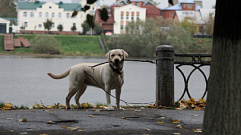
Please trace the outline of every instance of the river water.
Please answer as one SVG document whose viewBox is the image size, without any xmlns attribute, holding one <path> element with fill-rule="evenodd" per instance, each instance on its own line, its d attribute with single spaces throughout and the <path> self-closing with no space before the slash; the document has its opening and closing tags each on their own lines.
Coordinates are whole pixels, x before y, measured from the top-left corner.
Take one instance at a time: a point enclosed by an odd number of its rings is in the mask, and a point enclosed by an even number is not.
<svg viewBox="0 0 241 135">
<path fill-rule="evenodd" d="M 49 77 L 46 73 L 51 72 L 57 74 L 62 73 L 69 67 L 76 64 L 86 62 L 100 63 L 106 61 L 104 57 L 100 57 L 66 56 L 47 57 L 31 56 L 0 55 L 0 102 L 2 101 L 6 103 L 9 102 L 18 106 L 23 105 L 28 106 L 32 106 L 36 103 L 42 103 L 45 105 L 52 105 L 55 103 L 65 104 L 65 98 L 68 93 L 68 77 L 60 80 L 55 80 Z M 133 62 L 127 61 L 124 65 L 125 74 L 124 75 L 125 83 L 124 83 L 121 95 L 121 99 L 129 102 L 142 103 L 155 102 L 156 98 L 155 94 L 156 92 L 156 65 L 154 64 L 138 62 Z M 205 81 L 200 72 L 194 72 L 194 73 L 189 82 L 190 94 L 197 100 L 203 95 L 205 88 Z M 87 102 L 92 104 L 101 103 L 106 103 L 105 93 L 100 89 L 93 87 L 88 87 L 86 91 L 80 99 L 80 103 L 85 103 Z M 179 71 L 175 70 L 175 100 L 177 101 L 183 93 L 184 86 L 184 82 Z M 185 73 L 189 73 L 192 69 L 191 67 L 185 66 L 181 68 Z M 206 75 L 209 75 L 209 67 L 205 67 L 202 69 Z M 115 99 L 112 97 L 112 104 L 115 105 Z M 73 97 L 71 100 L 71 104 L 75 104 Z M 121 105 L 126 105 L 122 101 Z M 114 90 L 111 94 L 115 95 Z M 186 94 L 185 98 L 188 98 Z"/>
</svg>

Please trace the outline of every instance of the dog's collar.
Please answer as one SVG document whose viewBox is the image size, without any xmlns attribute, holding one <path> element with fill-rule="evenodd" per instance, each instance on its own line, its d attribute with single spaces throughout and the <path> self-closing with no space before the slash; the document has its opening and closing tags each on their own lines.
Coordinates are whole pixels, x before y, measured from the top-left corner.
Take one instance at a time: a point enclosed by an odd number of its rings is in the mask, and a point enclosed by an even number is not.
<svg viewBox="0 0 241 135">
<path fill-rule="evenodd" d="M 118 74 L 122 74 L 122 71 L 121 73 L 122 69 L 122 68 L 117 69 L 116 70 L 112 64 L 109 64 L 109 65 L 113 72 L 117 73 Z M 124 62 L 124 59 L 122 59 L 121 62 Z M 114 63 L 111 61 L 110 61 L 110 62 Z"/>
</svg>

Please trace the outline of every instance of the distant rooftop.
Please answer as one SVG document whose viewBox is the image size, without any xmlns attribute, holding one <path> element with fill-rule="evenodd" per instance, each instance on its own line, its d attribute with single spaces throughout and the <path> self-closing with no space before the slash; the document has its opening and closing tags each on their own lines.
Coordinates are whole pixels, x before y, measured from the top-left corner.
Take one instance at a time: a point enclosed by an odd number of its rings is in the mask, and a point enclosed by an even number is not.
<svg viewBox="0 0 241 135">
<path fill-rule="evenodd" d="M 182 8 L 181 4 L 188 3 L 189 4 L 193 4 L 194 3 L 193 0 L 184 0 L 184 1 L 177 4 L 173 6 L 162 9 L 163 10 L 182 10 Z M 201 6 L 200 6 L 196 4 L 195 5 L 195 10 L 200 10 Z"/>
<path fill-rule="evenodd" d="M 43 2 L 37 1 L 35 2 L 19 2 L 17 3 L 18 7 L 18 9 L 34 10 L 37 8 L 41 8 L 42 6 L 43 5 L 47 3 L 48 2 Z M 54 3 L 56 4 L 60 7 L 58 8 L 62 8 L 66 11 L 81 10 L 81 4 L 79 3 L 66 3 L 60 2 L 58 3 Z"/>
</svg>

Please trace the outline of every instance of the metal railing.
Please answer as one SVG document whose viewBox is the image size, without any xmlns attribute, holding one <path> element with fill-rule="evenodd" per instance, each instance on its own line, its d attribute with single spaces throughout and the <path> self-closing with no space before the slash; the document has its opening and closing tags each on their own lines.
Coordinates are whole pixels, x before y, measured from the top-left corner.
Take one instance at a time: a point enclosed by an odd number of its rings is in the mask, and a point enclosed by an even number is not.
<svg viewBox="0 0 241 135">
<path fill-rule="evenodd" d="M 206 86 L 204 94 L 203 93 L 202 98 L 204 98 L 207 92 L 208 81 L 208 77 L 205 74 L 201 67 L 206 66 L 210 66 L 210 62 L 211 56 L 210 54 L 174 54 L 174 50 L 172 46 L 166 45 L 162 45 L 157 47 L 156 52 L 156 102 L 158 105 L 169 106 L 174 106 L 174 65 L 176 68 L 181 74 L 183 78 L 185 86 L 184 85 L 184 90 L 180 98 L 178 99 L 181 100 L 187 92 L 188 97 L 191 98 L 191 95 L 188 88 L 190 78 L 193 74 L 195 71 L 199 71 L 203 76 L 204 77 Z M 186 77 L 180 67 L 182 66 L 186 66 L 187 65 L 193 67 L 193 68 Z"/>
<path fill-rule="evenodd" d="M 207 92 L 208 80 L 208 78 L 204 72 L 201 68 L 201 67 L 206 66 L 210 66 L 210 62 L 211 54 L 174 54 L 175 58 L 173 59 L 180 58 L 191 58 L 191 60 L 174 60 L 174 63 L 176 68 L 181 74 L 183 78 L 185 86 L 184 85 L 184 90 L 182 95 L 179 99 L 178 101 L 180 101 L 184 96 L 186 92 L 189 98 L 191 98 L 192 97 L 189 91 L 188 86 L 190 78 L 195 71 L 199 71 L 203 76 L 205 80 L 205 84 L 206 84 L 205 90 L 203 95 L 202 98 L 204 98 Z M 183 71 L 182 71 L 180 67 L 185 65 L 189 65 L 190 66 L 194 68 L 190 72 L 187 77 L 185 75 Z"/>
</svg>

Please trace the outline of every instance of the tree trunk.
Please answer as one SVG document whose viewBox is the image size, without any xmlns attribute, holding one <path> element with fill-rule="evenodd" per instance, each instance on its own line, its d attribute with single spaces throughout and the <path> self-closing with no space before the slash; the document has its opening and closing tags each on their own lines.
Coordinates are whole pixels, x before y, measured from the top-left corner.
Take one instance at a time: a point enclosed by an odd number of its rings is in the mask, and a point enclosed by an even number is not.
<svg viewBox="0 0 241 135">
<path fill-rule="evenodd" d="M 241 71 L 241 36 L 240 15 L 241 1 L 239 0 L 232 1 L 226 0 L 217 0 L 216 5 L 216 11 L 214 29 L 212 60 L 211 64 L 210 75 L 208 85 L 208 89 L 207 104 L 204 116 L 203 133 L 206 135 L 241 135 Z"/>
</svg>

